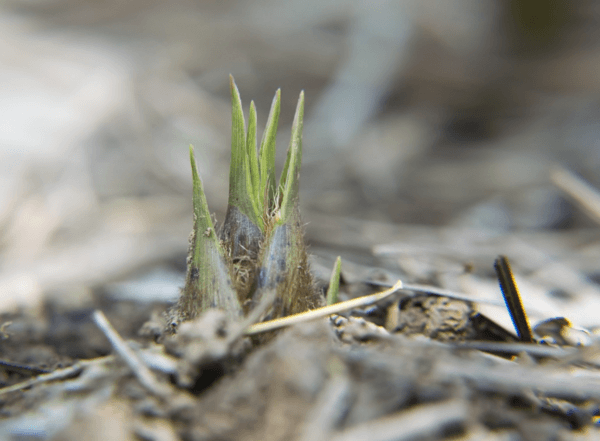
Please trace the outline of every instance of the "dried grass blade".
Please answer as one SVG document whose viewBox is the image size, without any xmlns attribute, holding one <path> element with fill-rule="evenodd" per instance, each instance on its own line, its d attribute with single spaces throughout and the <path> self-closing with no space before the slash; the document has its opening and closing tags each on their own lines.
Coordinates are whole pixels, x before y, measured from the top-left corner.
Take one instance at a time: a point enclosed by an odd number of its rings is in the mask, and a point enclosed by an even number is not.
<svg viewBox="0 0 600 441">
<path fill-rule="evenodd" d="M 402 281 L 399 280 L 394 286 L 381 292 L 345 301 L 293 315 L 253 325 L 248 328 L 245 333 L 247 335 L 253 335 L 275 330 L 285 327 L 325 317 L 343 312 L 359 307 L 363 307 L 371 305 L 387 298 L 391 296 L 403 288 Z"/>
</svg>

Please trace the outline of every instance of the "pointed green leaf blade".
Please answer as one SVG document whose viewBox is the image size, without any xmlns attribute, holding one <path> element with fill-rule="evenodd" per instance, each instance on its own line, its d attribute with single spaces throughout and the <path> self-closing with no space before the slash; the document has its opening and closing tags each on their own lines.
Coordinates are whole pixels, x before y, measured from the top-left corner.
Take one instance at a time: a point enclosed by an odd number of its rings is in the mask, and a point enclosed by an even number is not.
<svg viewBox="0 0 600 441">
<path fill-rule="evenodd" d="M 260 182 L 259 197 L 266 198 L 265 206 L 269 211 L 273 209 L 275 205 L 276 186 L 275 169 L 276 137 L 280 112 L 281 90 L 278 88 L 273 100 L 263 135 L 260 146 Z"/>
<path fill-rule="evenodd" d="M 245 194 L 239 190 L 245 190 L 245 160 L 246 150 L 245 127 L 245 122 L 243 114 L 241 100 L 237 86 L 232 76 L 230 76 L 230 85 L 232 104 L 232 121 L 231 144 L 230 181 L 230 204 L 233 196 L 235 201 Z"/>
<path fill-rule="evenodd" d="M 258 155 L 256 143 L 257 123 L 257 117 L 255 104 L 251 100 L 249 116 L 248 129 L 246 138 L 247 144 L 246 153 L 248 165 L 250 186 L 249 194 L 252 199 L 252 203 L 258 219 L 260 223 L 259 226 L 263 228 L 262 224 L 263 202 L 259 196 L 260 176 L 258 166 Z"/>
<path fill-rule="evenodd" d="M 229 183 L 229 207 L 236 207 L 252 221 L 255 225 L 259 225 L 259 217 L 256 209 L 253 203 L 251 180 L 249 162 L 247 152 L 245 120 L 244 119 L 241 100 L 238 89 L 232 76 L 230 76 L 230 86 L 232 98 L 232 124 L 231 157 Z"/>
<path fill-rule="evenodd" d="M 189 149 L 192 172 L 193 192 L 193 205 L 194 225 L 195 229 L 199 229 L 203 231 L 214 231 L 214 226 L 210 214 L 204 191 L 202 182 L 199 176 L 195 159 L 193 147 L 190 145 Z M 218 241 L 215 235 L 210 236 L 217 246 L 218 246 Z"/>
<path fill-rule="evenodd" d="M 179 309 L 182 320 L 190 319 L 209 308 L 221 308 L 233 316 L 238 316 L 242 315 L 242 309 L 232 284 L 224 259 L 224 254 L 216 235 L 204 192 L 202 182 L 198 174 L 192 146 L 190 146 L 190 158 L 192 170 L 194 226 L 190 240 L 190 245 L 186 283 L 183 294 L 179 303 Z"/>
<path fill-rule="evenodd" d="M 232 97 L 232 153 L 231 157 L 229 202 L 224 223 L 220 231 L 220 239 L 227 256 L 236 290 L 240 299 L 244 299 L 251 287 L 255 272 L 253 263 L 257 258 L 264 235 L 264 225 L 262 214 L 255 203 L 256 199 L 253 188 L 251 166 L 239 92 L 231 76 L 230 81 Z M 256 130 L 256 112 L 251 110 L 249 129 L 251 139 L 256 137 L 251 132 Z M 258 171 L 255 177 L 258 183 Z M 253 153 L 256 159 L 255 149 Z"/>
<path fill-rule="evenodd" d="M 326 298 L 327 300 L 327 306 L 338 302 L 339 288 L 340 284 L 341 262 L 341 258 L 342 257 L 338 256 L 335 262 L 333 271 L 332 272 Z"/>
<path fill-rule="evenodd" d="M 297 205 L 299 196 L 299 187 L 300 171 L 302 156 L 302 135 L 304 107 L 304 92 L 302 91 L 299 98 L 292 127 L 291 139 L 286 161 L 280 180 L 280 190 L 282 193 L 282 199 L 280 207 L 280 218 L 279 223 L 284 223 L 291 216 L 295 206 Z"/>
</svg>

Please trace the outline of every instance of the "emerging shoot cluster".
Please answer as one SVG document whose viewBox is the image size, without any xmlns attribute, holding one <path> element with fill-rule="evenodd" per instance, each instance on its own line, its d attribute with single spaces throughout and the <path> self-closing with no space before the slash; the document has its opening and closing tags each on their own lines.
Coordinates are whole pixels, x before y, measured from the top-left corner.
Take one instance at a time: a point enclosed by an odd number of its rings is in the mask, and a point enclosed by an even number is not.
<svg viewBox="0 0 600 441">
<path fill-rule="evenodd" d="M 299 209 L 299 182 L 302 153 L 302 135 L 304 104 L 304 93 L 300 94 L 294 118 L 287 157 L 278 185 L 275 176 L 275 159 L 276 137 L 280 108 L 280 90 L 275 94 L 261 142 L 257 150 L 257 118 L 255 104 L 251 102 L 247 127 L 244 118 L 240 96 L 234 80 L 230 77 L 232 104 L 232 132 L 228 206 L 225 220 L 219 232 L 215 231 L 200 178 L 196 166 L 193 149 L 190 145 L 190 157 L 192 169 L 194 226 L 190 239 L 186 284 L 175 312 L 177 321 L 190 320 L 209 308 L 221 308 L 235 318 L 247 314 L 260 304 L 264 308 L 263 319 L 271 319 L 308 310 L 323 305 L 322 295 L 315 289 L 308 266 L 308 261 Z"/>
</svg>

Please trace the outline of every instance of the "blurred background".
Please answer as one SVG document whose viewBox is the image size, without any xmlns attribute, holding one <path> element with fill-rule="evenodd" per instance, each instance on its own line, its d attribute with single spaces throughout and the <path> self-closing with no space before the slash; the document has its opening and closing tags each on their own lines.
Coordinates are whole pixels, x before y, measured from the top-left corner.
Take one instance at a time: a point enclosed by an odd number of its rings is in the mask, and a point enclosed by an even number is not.
<svg viewBox="0 0 600 441">
<path fill-rule="evenodd" d="M 373 268 L 383 260 L 410 279 L 467 290 L 445 277 L 469 264 L 489 277 L 494 256 L 503 251 L 516 260 L 518 269 L 561 302 L 584 291 L 599 299 L 597 212 L 584 204 L 591 197 L 581 196 L 580 180 L 600 189 L 600 4 L 590 0 L 327 0 L 321 1 L 229 0 L 225 1 L 5 0 L 0 9 L 0 286 L 3 311 L 50 297 L 79 303 L 98 292 L 121 298 L 176 299 L 184 278 L 187 239 L 192 226 L 188 145 L 193 143 L 211 209 L 222 221 L 227 202 L 230 137 L 229 73 L 236 78 L 246 113 L 251 99 L 257 103 L 260 138 L 275 89 L 282 88 L 282 111 L 278 141 L 279 166 L 284 159 L 295 104 L 301 88 L 307 92 L 301 202 L 317 270 L 328 268 L 339 253 Z"/>
</svg>

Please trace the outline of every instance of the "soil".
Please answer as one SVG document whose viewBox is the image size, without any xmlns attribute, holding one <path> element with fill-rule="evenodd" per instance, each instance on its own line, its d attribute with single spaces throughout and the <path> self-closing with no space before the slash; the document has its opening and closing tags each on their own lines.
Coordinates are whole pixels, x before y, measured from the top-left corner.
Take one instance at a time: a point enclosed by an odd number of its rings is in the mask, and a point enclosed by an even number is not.
<svg viewBox="0 0 600 441">
<path fill-rule="evenodd" d="M 568 355 L 536 356 L 522 350 L 500 356 L 464 346 L 465 342 L 499 341 L 482 331 L 480 314 L 475 313 L 472 303 L 431 294 L 410 294 L 390 307 L 399 309 L 397 326 L 390 330 L 376 323 L 391 309 L 388 305 L 296 325 L 258 343 L 240 334 L 240 323 L 231 321 L 224 313 L 212 309 L 195 320 L 181 324 L 174 335 L 161 335 L 167 304 L 144 305 L 132 302 L 105 302 L 99 293 L 86 308 L 70 309 L 49 301 L 39 312 L 26 311 L 2 316 L 4 334 L 0 346 L 3 361 L 0 429 L 3 439 L 81 439 L 81 430 L 91 430 L 85 439 L 218 440 L 358 440 L 437 439 L 511 439 L 534 440 L 591 439 L 600 433 L 594 424 L 600 414 L 600 390 L 592 379 L 597 365 L 589 348 L 572 348 Z M 155 386 L 146 384 L 118 355 L 111 355 L 112 347 L 93 320 L 92 311 L 100 309 L 151 371 Z M 50 373 L 59 374 L 53 381 L 45 380 Z M 342 291 L 352 291 L 347 283 Z M 529 386 L 526 379 L 537 379 Z"/>
</svg>

